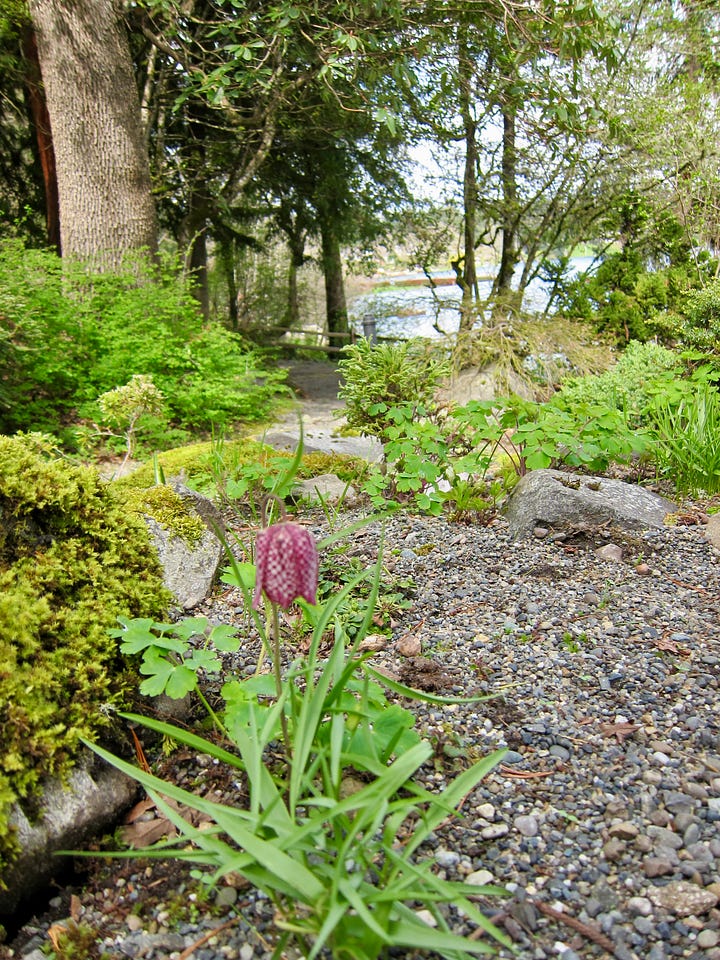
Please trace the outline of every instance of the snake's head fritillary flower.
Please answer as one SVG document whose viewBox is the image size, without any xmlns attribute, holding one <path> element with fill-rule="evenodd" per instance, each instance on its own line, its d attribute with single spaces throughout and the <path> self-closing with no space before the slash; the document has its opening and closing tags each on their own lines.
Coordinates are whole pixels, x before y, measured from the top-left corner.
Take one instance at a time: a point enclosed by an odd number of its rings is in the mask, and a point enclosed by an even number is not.
<svg viewBox="0 0 720 960">
<path fill-rule="evenodd" d="M 257 610 L 261 609 L 263 591 L 269 600 L 287 610 L 299 597 L 314 605 L 317 601 L 319 563 L 316 543 L 310 532 L 297 523 L 286 521 L 274 524 L 258 532 L 255 545 L 256 581 L 252 607 Z"/>
</svg>

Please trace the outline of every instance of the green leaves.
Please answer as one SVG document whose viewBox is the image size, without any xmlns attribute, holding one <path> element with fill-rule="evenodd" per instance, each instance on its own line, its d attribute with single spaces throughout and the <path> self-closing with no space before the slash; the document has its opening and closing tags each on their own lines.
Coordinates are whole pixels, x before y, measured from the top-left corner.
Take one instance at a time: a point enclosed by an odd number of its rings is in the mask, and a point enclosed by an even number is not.
<svg viewBox="0 0 720 960">
<path fill-rule="evenodd" d="M 218 672 L 222 666 L 215 652 L 234 652 L 240 647 L 236 628 L 223 624 L 210 627 L 206 617 L 187 618 L 176 623 L 164 623 L 145 618 L 130 619 L 118 617 L 121 628 L 109 630 L 110 635 L 121 640 L 120 651 L 129 656 L 143 654 L 139 672 L 148 678 L 140 684 L 142 694 L 153 696 L 163 694 L 179 700 L 198 687 L 198 676 L 204 673 Z"/>
</svg>

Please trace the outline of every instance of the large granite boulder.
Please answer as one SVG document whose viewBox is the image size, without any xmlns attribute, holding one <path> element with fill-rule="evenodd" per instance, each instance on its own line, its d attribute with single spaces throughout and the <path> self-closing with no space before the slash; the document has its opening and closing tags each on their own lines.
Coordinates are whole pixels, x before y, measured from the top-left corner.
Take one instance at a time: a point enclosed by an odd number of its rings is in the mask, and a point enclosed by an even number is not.
<svg viewBox="0 0 720 960">
<path fill-rule="evenodd" d="M 550 469 L 538 469 L 523 476 L 509 498 L 505 512 L 513 539 L 528 538 L 538 526 L 556 532 L 587 529 L 605 526 L 609 529 L 632 531 L 662 526 L 667 515 L 677 509 L 677 505 L 661 496 L 636 485 L 613 479 L 578 475 Z"/>
</svg>

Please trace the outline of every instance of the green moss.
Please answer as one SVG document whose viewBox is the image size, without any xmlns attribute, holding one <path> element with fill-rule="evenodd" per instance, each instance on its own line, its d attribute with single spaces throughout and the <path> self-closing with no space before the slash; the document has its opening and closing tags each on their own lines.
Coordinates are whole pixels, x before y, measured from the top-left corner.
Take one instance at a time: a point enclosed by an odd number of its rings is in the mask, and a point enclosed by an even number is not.
<svg viewBox="0 0 720 960">
<path fill-rule="evenodd" d="M 146 489 L 128 488 L 122 495 L 131 510 L 140 515 L 144 514 L 150 516 L 174 535 L 180 537 L 191 547 L 201 539 L 206 529 L 204 524 L 197 512 L 191 509 L 185 499 L 170 486 L 166 484 L 158 484 Z"/>
<path fill-rule="evenodd" d="M 279 474 L 285 470 L 292 459 L 293 453 L 278 452 L 269 446 L 254 440 L 243 439 L 235 441 L 227 441 L 220 446 L 207 442 L 177 448 L 157 455 L 157 464 L 166 478 L 182 476 L 189 486 L 210 493 L 220 478 L 235 479 L 241 474 L 243 468 L 250 464 L 259 465 Z M 297 475 L 299 479 L 311 478 L 325 473 L 334 473 L 345 481 L 355 480 L 368 469 L 367 462 L 361 458 L 336 453 L 312 452 L 304 455 Z M 151 461 L 128 475 L 112 483 L 125 496 L 133 496 L 128 491 L 137 490 L 146 490 L 154 486 L 156 481 L 156 466 Z"/>
<path fill-rule="evenodd" d="M 65 775 L 76 756 L 80 737 L 93 737 L 108 721 L 108 708 L 128 703 L 127 670 L 107 629 L 115 625 L 117 615 L 163 617 L 172 599 L 162 584 L 162 573 L 145 524 L 92 470 L 73 466 L 56 457 L 50 439 L 33 435 L 0 438 L 0 718 L 0 865 L 13 847 L 6 816 L 13 801 L 30 796 L 46 775 Z"/>
<path fill-rule="evenodd" d="M 150 461 L 128 475 L 113 482 L 119 490 L 150 488 L 156 481 L 156 463 L 166 478 L 182 476 L 191 487 L 204 483 L 217 471 L 220 460 L 227 460 L 233 463 L 250 463 L 258 461 L 269 448 L 255 440 L 244 439 L 236 441 L 230 441 L 222 445 L 221 451 L 210 441 L 193 444 L 172 449 L 158 454 L 155 461 Z"/>
</svg>

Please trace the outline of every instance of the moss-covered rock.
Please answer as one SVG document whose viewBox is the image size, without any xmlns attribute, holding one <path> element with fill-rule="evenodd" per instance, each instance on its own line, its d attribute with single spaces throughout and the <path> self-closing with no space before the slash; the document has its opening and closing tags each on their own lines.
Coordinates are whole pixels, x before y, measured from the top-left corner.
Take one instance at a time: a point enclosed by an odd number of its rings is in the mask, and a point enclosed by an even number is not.
<svg viewBox="0 0 720 960">
<path fill-rule="evenodd" d="M 144 523 L 93 470 L 72 466 L 54 452 L 51 439 L 34 435 L 12 437 L 0 436 L 0 728 L 4 732 L 0 746 L 0 865 L 12 853 L 12 839 L 6 819 L 12 802 L 30 796 L 46 776 L 66 774 L 77 754 L 80 737 L 93 737 L 107 722 L 114 708 L 126 702 L 135 685 L 129 679 L 115 641 L 108 634 L 118 615 L 163 618 L 171 598 L 162 583 L 162 573 Z"/>
<path fill-rule="evenodd" d="M 172 486 L 165 484 L 159 484 L 143 489 L 135 487 L 126 488 L 122 495 L 129 509 L 139 514 L 151 517 L 174 536 L 178 537 L 191 547 L 199 542 L 206 530 L 205 524 L 193 506 L 193 502 L 182 496 Z"/>
</svg>

